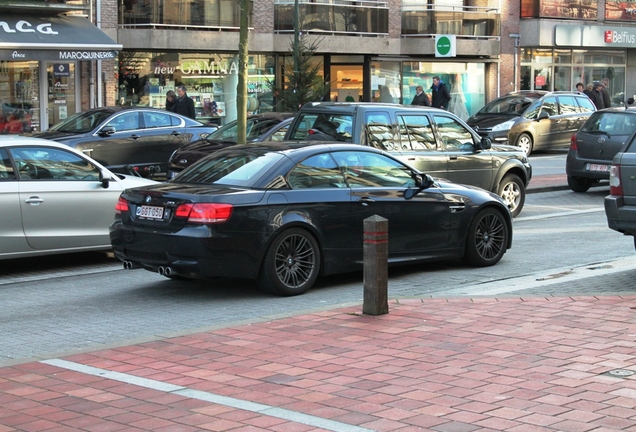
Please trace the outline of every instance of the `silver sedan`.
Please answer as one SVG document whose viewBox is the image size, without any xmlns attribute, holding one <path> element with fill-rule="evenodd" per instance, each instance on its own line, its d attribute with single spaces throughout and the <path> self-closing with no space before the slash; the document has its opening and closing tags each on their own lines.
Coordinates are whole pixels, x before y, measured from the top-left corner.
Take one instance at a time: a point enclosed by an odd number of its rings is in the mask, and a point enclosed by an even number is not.
<svg viewBox="0 0 636 432">
<path fill-rule="evenodd" d="M 116 203 L 121 192 L 127 188 L 155 183 L 151 180 L 135 177 L 114 174 L 90 158 L 64 145 L 42 139 L 11 135 L 0 136 L 0 231 L 0 259 L 5 259 L 79 251 L 110 250 L 109 227 L 114 218 Z"/>
</svg>

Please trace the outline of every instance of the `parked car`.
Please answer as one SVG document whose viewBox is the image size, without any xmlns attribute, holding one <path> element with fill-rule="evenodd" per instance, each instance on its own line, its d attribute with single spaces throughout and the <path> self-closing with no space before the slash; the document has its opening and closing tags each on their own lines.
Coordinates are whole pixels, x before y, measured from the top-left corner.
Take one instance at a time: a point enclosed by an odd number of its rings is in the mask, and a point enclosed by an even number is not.
<svg viewBox="0 0 636 432">
<path fill-rule="evenodd" d="M 373 103 L 317 103 L 304 104 L 287 131 L 286 140 L 334 140 L 365 145 L 385 150 L 420 171 L 435 177 L 444 178 L 454 182 L 476 186 L 498 194 L 504 199 L 515 217 L 520 213 L 525 201 L 526 187 L 532 176 L 532 169 L 525 154 L 516 147 L 501 145 L 492 146 L 489 139 L 481 137 L 458 117 L 447 111 L 428 107 Z"/>
<path fill-rule="evenodd" d="M 203 157 L 212 152 L 229 146 L 236 145 L 237 133 L 237 121 L 232 121 L 203 139 L 186 144 L 173 152 L 168 162 L 168 178 L 172 178 L 184 169 Z M 248 116 L 246 124 L 246 130 L 247 142 L 257 142 L 282 141 L 294 114 L 290 113 L 280 113 L 272 112 Z"/>
<path fill-rule="evenodd" d="M 568 185 L 575 192 L 586 192 L 591 186 L 609 178 L 610 167 L 614 157 L 629 138 L 636 130 L 636 108 L 609 108 L 594 112 L 579 131 L 572 136 L 570 146 L 566 160 L 566 169 Z"/>
<path fill-rule="evenodd" d="M 512 222 L 510 212 L 500 197 L 481 189 L 434 180 L 383 151 L 351 144 L 264 143 L 234 147 L 214 152 L 165 183 L 126 190 L 119 199 L 116 218 L 111 227 L 111 239 L 115 255 L 128 268 L 142 267 L 170 278 L 234 277 L 255 279 L 262 290 L 279 295 L 297 295 L 311 288 L 318 276 L 360 270 L 363 259 L 363 221 L 376 214 L 389 220 L 388 252 L 390 263 L 407 263 L 446 258 L 462 258 L 472 266 L 490 266 L 500 261 L 512 242 Z"/>
<path fill-rule="evenodd" d="M 549 150 L 568 147 L 572 134 L 576 132 L 596 109 L 591 100 L 584 93 L 565 91 L 548 92 L 544 91 L 519 91 L 505 95 L 490 102 L 467 120 L 468 124 L 476 130 L 479 135 L 490 138 L 493 142 L 514 145 L 520 148 L 528 155 L 537 150 Z"/>
<path fill-rule="evenodd" d="M 635 240 L 634 244 L 636 248 L 636 183 L 634 180 L 636 177 L 636 138 L 633 134 L 614 157 L 610 169 L 609 176 L 610 194 L 604 198 L 604 206 L 609 228 L 610 228 L 623 234 L 632 236 Z"/>
<path fill-rule="evenodd" d="M 36 137 L 54 140 L 74 148 L 88 155 L 114 172 L 129 173 L 133 170 L 145 177 L 159 172 L 165 173 L 167 169 L 167 162 L 171 154 L 181 145 L 204 138 L 216 130 L 217 126 L 208 126 L 186 117 L 159 109 L 140 107 L 116 106 L 91 109 L 74 115 L 43 132 L 33 135 Z"/>
<path fill-rule="evenodd" d="M 0 216 L 2 223 L 0 230 L 0 259 L 5 259 L 81 251 L 107 250 L 111 248 L 109 237 L 109 226 L 112 222 L 118 197 L 124 189 L 157 182 L 137 177 L 114 174 L 90 158 L 64 145 L 46 140 L 15 135 L 0 136 Z"/>
</svg>

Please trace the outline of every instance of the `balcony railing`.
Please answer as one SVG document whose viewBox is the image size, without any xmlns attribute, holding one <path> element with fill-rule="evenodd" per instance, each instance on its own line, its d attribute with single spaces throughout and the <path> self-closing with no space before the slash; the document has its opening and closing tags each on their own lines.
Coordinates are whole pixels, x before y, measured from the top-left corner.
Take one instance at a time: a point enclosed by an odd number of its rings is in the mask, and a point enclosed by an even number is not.
<svg viewBox="0 0 636 432">
<path fill-rule="evenodd" d="M 384 1 L 320 0 L 309 1 L 304 0 L 299 0 L 300 29 L 306 33 L 319 33 L 323 34 L 369 36 L 388 36 L 388 3 Z M 294 0 L 275 0 L 274 33 L 289 33 L 294 31 Z"/>
<path fill-rule="evenodd" d="M 139 1 L 125 0 L 119 7 L 119 26 L 126 28 L 152 28 L 206 30 L 221 30 L 238 31 L 240 27 L 240 6 L 238 1 L 232 0 L 219 0 L 215 1 L 199 0 L 192 1 L 174 0 L 165 0 Z M 252 2 L 250 2 L 249 20 L 251 24 Z"/>
<path fill-rule="evenodd" d="M 410 2 L 402 5 L 402 36 L 406 37 L 442 34 L 452 34 L 466 38 L 500 38 L 500 9 L 488 7 L 456 6 Z"/>
</svg>

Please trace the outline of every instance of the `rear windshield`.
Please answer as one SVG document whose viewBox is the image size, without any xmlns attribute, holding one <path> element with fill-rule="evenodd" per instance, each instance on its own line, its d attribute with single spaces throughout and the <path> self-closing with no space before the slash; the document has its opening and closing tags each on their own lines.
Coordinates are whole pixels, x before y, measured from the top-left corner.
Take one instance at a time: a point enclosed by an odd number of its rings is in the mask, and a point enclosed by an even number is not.
<svg viewBox="0 0 636 432">
<path fill-rule="evenodd" d="M 216 184 L 233 186 L 248 187 L 252 186 L 278 162 L 285 157 L 280 153 L 274 152 L 268 149 L 258 147 L 249 149 L 242 145 L 240 150 L 234 149 L 217 152 L 202 159 L 186 169 L 169 182 L 209 184 Z"/>
<path fill-rule="evenodd" d="M 246 138 L 249 142 L 255 140 L 265 133 L 270 129 L 282 121 L 275 118 L 253 118 L 246 121 Z M 213 133 L 209 135 L 207 139 L 211 141 L 236 142 L 238 124 L 237 120 L 223 126 Z"/>
<path fill-rule="evenodd" d="M 479 111 L 479 114 L 507 114 L 519 116 L 538 98 L 518 95 L 511 95 L 509 96 L 505 96 L 490 102 Z"/>
<path fill-rule="evenodd" d="M 352 142 L 352 132 L 353 116 L 348 114 L 301 113 L 299 113 L 297 121 L 294 122 L 294 129 L 290 131 L 289 140 L 312 140 L 333 141 Z"/>
<path fill-rule="evenodd" d="M 581 129 L 582 132 L 593 133 L 604 133 L 610 135 L 631 135 L 636 129 L 636 115 L 623 112 L 604 112 L 600 111 L 592 114 L 588 120 Z"/>
<path fill-rule="evenodd" d="M 76 114 L 50 128 L 49 131 L 54 131 L 77 134 L 82 133 L 86 133 L 91 131 L 104 121 L 114 113 L 106 111 L 88 111 Z"/>
</svg>

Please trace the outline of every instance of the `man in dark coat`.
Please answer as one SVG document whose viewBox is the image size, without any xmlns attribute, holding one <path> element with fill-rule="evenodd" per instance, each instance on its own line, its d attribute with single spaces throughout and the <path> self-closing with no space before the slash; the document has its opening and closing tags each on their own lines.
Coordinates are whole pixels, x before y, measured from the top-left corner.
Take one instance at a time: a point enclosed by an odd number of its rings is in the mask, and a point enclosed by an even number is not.
<svg viewBox="0 0 636 432">
<path fill-rule="evenodd" d="M 602 84 L 596 80 L 590 87 L 588 84 L 588 88 L 584 92 L 590 99 L 594 104 L 598 110 L 605 108 L 602 95 L 600 91 Z"/>
<path fill-rule="evenodd" d="M 601 83 L 600 92 L 602 96 L 603 102 L 605 108 L 608 108 L 612 106 L 611 99 L 608 89 L 608 83 L 605 79 L 601 81 Z"/>
<path fill-rule="evenodd" d="M 441 80 L 439 76 L 433 76 L 433 85 L 431 86 L 432 96 L 432 106 L 437 108 L 446 109 L 447 111 L 451 98 L 450 94 L 445 84 Z"/>
<path fill-rule="evenodd" d="M 177 93 L 178 97 L 175 106 L 174 112 L 190 118 L 195 120 L 196 116 L 193 100 L 188 96 L 187 97 L 186 86 L 180 85 L 177 89 Z"/>
<path fill-rule="evenodd" d="M 416 94 L 413 99 L 411 103 L 411 105 L 427 106 L 431 106 L 429 99 L 427 95 L 423 90 L 423 86 L 417 86 L 416 89 Z"/>
</svg>

